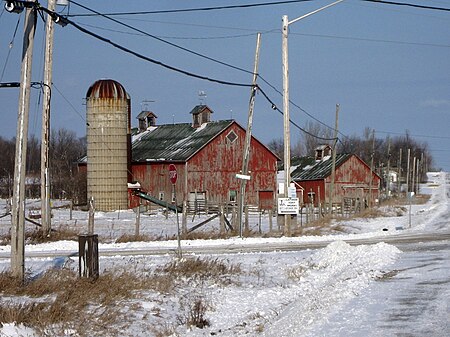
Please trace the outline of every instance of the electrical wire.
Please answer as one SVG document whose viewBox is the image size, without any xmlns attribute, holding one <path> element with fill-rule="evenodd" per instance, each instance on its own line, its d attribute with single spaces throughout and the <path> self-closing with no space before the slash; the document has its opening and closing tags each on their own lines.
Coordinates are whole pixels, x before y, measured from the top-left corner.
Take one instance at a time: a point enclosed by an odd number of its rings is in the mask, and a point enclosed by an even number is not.
<svg viewBox="0 0 450 337">
<path fill-rule="evenodd" d="M 450 136 L 443 136 L 425 135 L 411 134 L 407 133 L 408 136 L 416 137 L 421 138 L 425 138 L 442 139 L 450 139 Z M 389 134 L 402 135 L 406 136 L 406 133 L 394 132 L 385 131 L 375 130 L 376 133 L 383 134 Z"/>
<path fill-rule="evenodd" d="M 183 74 L 192 77 L 213 82 L 220 84 L 227 85 L 242 87 L 256 87 L 263 95 L 270 104 L 271 104 L 272 108 L 283 114 L 281 110 L 277 108 L 275 104 L 262 89 L 261 87 L 257 85 L 241 83 L 225 81 L 211 78 L 201 75 L 196 74 L 171 66 L 138 53 L 109 40 L 82 27 L 70 20 L 66 19 L 68 24 L 73 26 L 82 32 L 87 34 L 111 45 L 123 51 L 133 55 L 137 57 L 155 64 L 157 64 L 166 68 Z M 303 132 L 309 135 L 318 139 L 325 140 L 335 140 L 335 138 L 325 138 L 314 135 L 306 130 L 302 128 L 297 124 L 291 120 L 289 122 Z"/>
<path fill-rule="evenodd" d="M 289 35 L 296 35 L 314 37 L 326 38 L 335 39 L 350 40 L 367 42 L 386 43 L 405 45 L 425 46 L 432 47 L 438 47 L 449 48 L 450 45 L 440 44 L 429 43 L 409 42 L 395 40 L 373 39 L 365 38 L 351 37 L 347 37 L 334 35 L 312 34 L 298 33 L 290 32 Z"/>
<path fill-rule="evenodd" d="M 14 31 L 12 38 L 8 46 L 8 51 L 4 66 L 3 67 L 2 72 L 0 76 L 0 83 L 2 80 L 4 75 L 12 49 L 14 45 L 14 42 L 18 28 L 21 18 L 21 16 L 19 16 Z"/>
<path fill-rule="evenodd" d="M 291 0 L 289 1 L 278 1 L 262 3 L 254 3 L 238 5 L 219 6 L 211 7 L 203 7 L 195 8 L 179 9 L 165 10 L 145 11 L 123 12 L 108 13 L 105 15 L 112 16 L 123 16 L 157 14 L 182 13 L 191 12 L 222 10 L 235 9 L 250 8 L 266 6 L 273 6 L 277 5 L 298 3 L 315 1 L 313 0 Z M 424 9 L 433 10 L 446 11 L 450 11 L 449 8 L 433 6 L 421 5 L 410 3 L 399 2 L 378 0 L 361 0 L 359 1 L 378 3 L 391 5 L 402 6 Z M 70 17 L 77 17 L 98 16 L 99 14 L 90 13 L 92 14 L 71 14 Z M 74 1 L 70 1 L 71 3 L 75 3 Z"/>
<path fill-rule="evenodd" d="M 368 2 L 385 4 L 392 5 L 410 7 L 422 9 L 434 10 L 445 11 L 450 11 L 450 8 L 439 7 L 422 5 L 415 4 L 409 3 L 398 2 L 381 0 L 362 0 L 360 1 Z"/>
<path fill-rule="evenodd" d="M 199 53 L 165 40 L 154 35 L 122 22 L 99 12 L 89 8 L 74 1 L 70 1 L 78 6 L 86 10 L 90 11 L 118 24 L 137 32 L 141 33 L 158 41 L 192 54 L 208 60 L 228 67 L 248 73 L 253 75 L 253 72 L 249 71 L 245 69 L 234 66 L 216 59 L 207 56 Z"/>
<path fill-rule="evenodd" d="M 146 11 L 124 12 L 109 13 L 105 15 L 112 16 L 137 15 L 158 14 L 180 13 L 193 12 L 205 11 L 220 10 L 232 9 L 257 7 L 278 5 L 287 4 L 306 2 L 315 1 L 313 0 L 288 0 L 286 1 L 278 1 L 262 3 L 254 3 L 238 5 L 219 6 L 211 7 L 202 7 L 196 8 L 178 9 L 166 10 Z M 96 16 L 100 14 L 71 14 L 70 17 L 92 16 Z M 77 4 L 75 1 L 69 1 L 72 3 Z"/>
<path fill-rule="evenodd" d="M 120 21 L 113 18 L 108 17 L 108 15 L 100 13 L 99 12 L 80 4 L 74 1 L 70 1 L 80 7 L 86 10 L 90 11 L 103 17 L 125 27 L 138 32 L 146 36 L 156 39 L 161 42 L 165 43 L 182 50 L 200 57 L 207 59 L 211 61 L 231 68 L 237 70 L 253 75 L 253 72 L 247 70 L 221 61 L 207 56 L 177 45 L 148 33 L 130 25 L 124 23 Z M 290 100 L 291 105 L 292 104 L 303 112 L 308 116 L 319 123 L 330 129 L 334 131 L 334 128 L 321 121 L 296 104 Z M 281 95 L 283 94 L 260 75 L 261 80 Z M 346 137 L 346 136 L 338 131 L 342 136 Z M 300 129 L 304 132 L 307 130 Z"/>
<path fill-rule="evenodd" d="M 211 40 L 230 39 L 246 37 L 255 36 L 255 33 L 247 33 L 249 34 L 229 35 L 225 36 L 205 37 L 194 37 L 166 36 L 156 36 L 162 39 L 185 40 Z M 94 25 L 83 23 L 84 24 L 77 23 L 86 27 L 95 28 L 100 30 L 113 32 L 123 34 L 138 36 L 146 36 L 145 34 L 141 33 L 126 32 L 120 30 L 110 29 Z M 261 32 L 261 34 L 271 33 L 273 30 Z"/>
</svg>

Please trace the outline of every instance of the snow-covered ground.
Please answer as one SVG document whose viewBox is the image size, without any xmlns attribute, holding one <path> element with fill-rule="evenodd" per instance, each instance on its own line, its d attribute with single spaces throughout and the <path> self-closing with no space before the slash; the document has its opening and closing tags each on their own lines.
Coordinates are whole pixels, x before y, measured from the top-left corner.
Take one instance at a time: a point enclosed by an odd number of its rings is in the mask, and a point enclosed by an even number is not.
<svg viewBox="0 0 450 337">
<path fill-rule="evenodd" d="M 216 247 L 220 249 L 242 245 L 257 245 L 300 243 L 319 241 L 332 242 L 323 249 L 282 252 L 203 254 L 202 258 L 216 258 L 232 265 L 239 265 L 241 271 L 229 285 L 195 282 L 170 294 L 143 293 L 138 306 L 125 303 L 134 318 L 121 331 L 121 336 L 147 336 L 158 335 L 150 327 L 170 328 L 174 336 L 259 336 L 392 336 L 396 335 L 415 336 L 439 336 L 450 335 L 450 240 L 394 245 L 383 243 L 351 246 L 343 241 L 354 238 L 368 238 L 423 233 L 448 233 L 450 229 L 450 176 L 443 173 L 429 173 L 429 184 L 422 186 L 422 192 L 431 194 L 430 200 L 424 205 L 411 205 L 411 219 L 408 212 L 398 215 L 396 209 L 392 208 L 393 217 L 345 220 L 340 223 L 347 234 L 285 238 L 232 238 L 225 240 L 190 240 L 181 242 L 182 247 Z M 143 274 L 178 258 L 172 253 L 159 256 L 101 256 L 101 250 L 169 247 L 177 249 L 176 239 L 147 242 L 125 243 L 100 243 L 100 270 L 128 269 Z M 65 253 L 79 249 L 76 241 L 60 242 L 26 246 L 26 252 L 38 251 L 61 252 L 60 258 L 26 258 L 26 266 L 36 275 L 49 268 L 60 265 L 77 270 L 78 258 L 64 257 Z M 110 241 L 124 233 L 134 234 L 134 212 L 96 213 L 96 234 Z M 202 329 L 184 326 L 178 318 L 186 308 L 182 299 L 199 297 L 208 304 L 205 316 L 210 325 Z M 158 237 L 173 237 L 176 232 L 176 217 L 170 215 L 168 219 L 159 214 L 141 216 L 141 233 Z M 71 221 L 67 210 L 54 209 L 53 226 L 87 227 L 87 212 L 75 212 Z M 5 321 L 0 330 L 0 336 L 34 336 L 34 330 Z M 0 271 L 9 269 L 10 246 L 0 246 Z M 0 234 L 7 233 L 9 225 L 7 217 L 0 219 Z M 218 222 L 206 225 L 209 230 L 218 229 Z M 251 223 L 253 228 L 258 227 L 259 218 L 255 217 Z M 268 221 L 263 218 L 261 224 L 263 231 L 267 229 Z"/>
</svg>

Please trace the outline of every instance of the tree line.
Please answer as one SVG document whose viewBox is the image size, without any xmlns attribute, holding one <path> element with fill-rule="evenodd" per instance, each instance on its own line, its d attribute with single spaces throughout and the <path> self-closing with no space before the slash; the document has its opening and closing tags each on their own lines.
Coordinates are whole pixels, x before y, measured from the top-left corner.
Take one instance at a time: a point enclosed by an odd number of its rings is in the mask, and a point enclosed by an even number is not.
<svg viewBox="0 0 450 337">
<path fill-rule="evenodd" d="M 76 163 L 86 152 L 87 145 L 86 141 L 86 137 L 77 137 L 75 132 L 62 128 L 60 129 L 51 131 L 49 146 L 49 165 L 51 192 L 51 198 L 59 199 L 66 198 L 81 200 L 85 200 L 86 182 L 85 175 L 79 173 L 77 167 Z M 26 188 L 26 198 L 40 198 L 41 153 L 40 141 L 36 136 L 32 135 L 28 139 L 27 147 Z M 0 160 L 0 194 L 2 198 L 10 198 L 13 190 L 13 183 L 15 160 L 15 151 L 16 141 L 15 137 L 11 139 L 5 139 L 0 136 L 0 151 L 2 160 Z"/>
</svg>

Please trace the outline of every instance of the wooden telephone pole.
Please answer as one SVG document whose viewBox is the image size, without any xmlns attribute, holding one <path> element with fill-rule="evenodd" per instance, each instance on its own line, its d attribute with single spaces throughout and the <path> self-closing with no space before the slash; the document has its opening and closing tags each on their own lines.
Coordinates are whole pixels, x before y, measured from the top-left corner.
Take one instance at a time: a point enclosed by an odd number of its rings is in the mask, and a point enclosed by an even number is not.
<svg viewBox="0 0 450 337">
<path fill-rule="evenodd" d="M 18 120 L 17 126 L 14 179 L 12 206 L 11 261 L 11 268 L 12 276 L 24 281 L 25 269 L 25 263 L 24 254 L 25 250 L 24 241 L 25 215 L 25 203 L 26 155 L 27 149 L 30 96 L 32 61 L 32 57 L 36 24 L 36 10 L 33 8 L 26 8 L 24 28 L 23 51 L 22 58 L 21 81 L 19 97 Z"/>
<path fill-rule="evenodd" d="M 242 167 L 241 174 L 245 176 L 248 175 L 249 155 L 251 142 L 252 130 L 252 125 L 254 106 L 256 91 L 256 84 L 258 73 L 259 55 L 260 47 L 261 35 L 259 32 L 257 35 L 257 41 L 255 57 L 253 76 L 251 93 L 249 105 L 248 119 L 247 126 L 246 135 L 243 154 L 243 162 Z M 240 191 L 239 210 L 238 214 L 240 233 L 240 237 L 244 236 L 243 235 L 242 214 L 243 216 L 243 205 L 245 201 L 245 196 L 246 180 L 241 178 Z"/>
<path fill-rule="evenodd" d="M 50 131 L 50 108 L 51 96 L 52 76 L 53 46 L 54 24 L 52 18 L 48 15 L 46 23 L 45 61 L 44 68 L 43 99 L 42 124 L 41 143 L 41 220 L 43 236 L 49 235 L 51 230 L 50 179 L 49 174 L 49 153 Z M 48 0 L 48 10 L 54 12 L 56 5 L 56 0 Z"/>
<path fill-rule="evenodd" d="M 332 149 L 332 165 L 331 178 L 331 182 L 329 194 L 329 210 L 330 216 L 332 213 L 332 206 L 333 196 L 335 181 L 335 176 L 336 154 L 336 148 L 338 132 L 338 120 L 340 105 L 336 103 L 335 124 L 334 137 Z"/>
</svg>

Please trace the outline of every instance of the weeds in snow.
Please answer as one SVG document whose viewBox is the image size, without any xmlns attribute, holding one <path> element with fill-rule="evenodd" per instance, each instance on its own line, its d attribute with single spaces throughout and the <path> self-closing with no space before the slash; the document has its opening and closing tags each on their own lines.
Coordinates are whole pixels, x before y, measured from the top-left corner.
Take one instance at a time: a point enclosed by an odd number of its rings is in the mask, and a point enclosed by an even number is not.
<svg viewBox="0 0 450 337">
<path fill-rule="evenodd" d="M 105 271 L 96 281 L 78 277 L 76 272 L 66 269 L 58 270 L 52 269 L 37 277 L 33 278 L 28 275 L 24 284 L 7 272 L 0 273 L 0 320 L 5 323 L 13 322 L 34 328 L 40 335 L 63 335 L 63 331 L 69 329 L 75 331 L 78 336 L 90 336 L 105 331 L 105 326 L 110 334 L 115 335 L 132 322 L 131 313 L 143 309 L 133 300 L 151 294 L 177 294 L 177 287 L 184 287 L 188 284 L 210 282 L 225 285 L 235 282 L 233 278 L 241 272 L 240 265 L 233 265 L 218 259 L 189 258 L 180 260 L 176 259 L 152 272 L 134 273 L 118 270 Z M 209 321 L 205 318 L 206 311 L 210 308 L 203 294 L 197 294 L 185 298 L 182 308 L 181 320 L 188 326 L 204 327 L 209 325 Z M 155 330 L 156 336 L 169 336 L 175 329 L 167 326 Z"/>
</svg>

